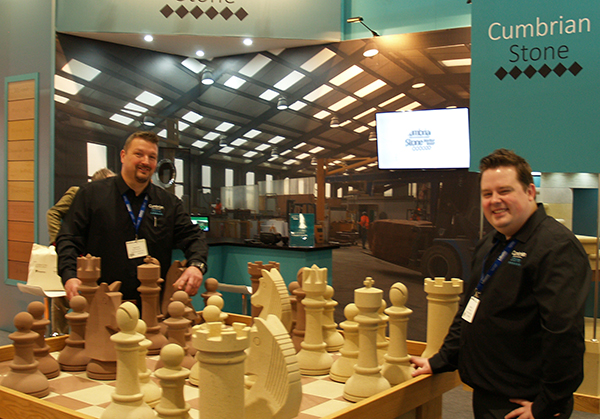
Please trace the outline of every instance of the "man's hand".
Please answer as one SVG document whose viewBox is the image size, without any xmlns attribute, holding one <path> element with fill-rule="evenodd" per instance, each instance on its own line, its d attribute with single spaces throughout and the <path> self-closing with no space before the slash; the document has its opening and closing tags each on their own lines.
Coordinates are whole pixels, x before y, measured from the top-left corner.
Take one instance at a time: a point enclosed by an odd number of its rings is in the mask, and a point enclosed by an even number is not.
<svg viewBox="0 0 600 419">
<path fill-rule="evenodd" d="M 412 377 L 416 377 L 423 374 L 432 374 L 432 370 L 430 366 L 428 358 L 416 357 L 412 356 L 410 359 L 411 364 L 415 365 L 415 371 L 411 372 Z"/>
<path fill-rule="evenodd" d="M 190 266 L 185 270 L 179 278 L 172 286 L 177 290 L 183 290 L 190 296 L 196 295 L 201 285 L 203 280 L 203 276 L 202 272 L 198 268 L 194 266 Z"/>
<path fill-rule="evenodd" d="M 518 404 L 522 406 L 522 407 L 516 409 L 511 412 L 505 416 L 505 419 L 511 419 L 515 418 L 522 419 L 535 419 L 532 413 L 532 407 L 533 403 L 529 401 L 521 399 L 511 399 L 510 402 Z"/>
<path fill-rule="evenodd" d="M 69 301 L 75 296 L 79 295 L 78 289 L 79 287 L 82 283 L 82 281 L 77 278 L 72 278 L 68 280 L 67 281 L 64 286 L 66 292 L 66 296 Z"/>
</svg>

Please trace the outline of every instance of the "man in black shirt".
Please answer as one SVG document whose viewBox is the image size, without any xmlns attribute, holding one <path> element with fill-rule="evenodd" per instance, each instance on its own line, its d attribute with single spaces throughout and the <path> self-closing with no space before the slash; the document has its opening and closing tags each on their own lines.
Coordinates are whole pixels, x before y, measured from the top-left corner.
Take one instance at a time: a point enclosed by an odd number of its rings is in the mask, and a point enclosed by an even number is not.
<svg viewBox="0 0 600 419">
<path fill-rule="evenodd" d="M 588 257 L 577 239 L 568 229 L 546 214 L 542 206 L 535 203 L 536 192 L 529 164 L 513 152 L 501 149 L 482 159 L 480 165 L 483 214 L 495 230 L 486 235 L 476 246 L 470 278 L 457 314 L 440 351 L 430 359 L 414 357 L 410 361 L 419 368 L 412 375 L 444 372 L 458 369 L 462 380 L 474 389 L 473 408 L 476 419 L 519 419 L 569 418 L 573 408 L 573 394 L 583 380 L 584 326 L 584 308 L 591 279 Z"/>
<path fill-rule="evenodd" d="M 198 227 L 192 223 L 189 216 L 184 210 L 180 199 L 150 182 L 157 165 L 159 138 L 153 132 L 136 132 L 128 138 L 121 152 L 122 171 L 118 176 L 87 184 L 79 190 L 57 236 L 58 272 L 62 279 L 69 299 L 78 294 L 78 288 L 81 282 L 77 277 L 77 257 L 87 254 L 101 258 L 101 282 L 122 281 L 121 291 L 125 300 L 139 300 L 137 266 L 143 263 L 145 256 L 150 255 L 161 263 L 161 275 L 164 279 L 171 264 L 171 253 L 174 248 L 182 249 L 187 259 L 188 267 L 175 284 L 176 288 L 185 290 L 190 295 L 196 294 L 202 282 L 206 267 L 208 248 Z"/>
</svg>

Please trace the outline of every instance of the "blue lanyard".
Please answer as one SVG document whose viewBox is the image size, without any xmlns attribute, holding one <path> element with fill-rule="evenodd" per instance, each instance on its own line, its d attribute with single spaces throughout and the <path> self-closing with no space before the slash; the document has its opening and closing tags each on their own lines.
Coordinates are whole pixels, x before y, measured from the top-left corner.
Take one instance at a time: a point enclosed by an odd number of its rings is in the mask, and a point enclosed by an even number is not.
<svg viewBox="0 0 600 419">
<path fill-rule="evenodd" d="M 483 269 L 484 271 L 485 262 L 487 258 L 494 248 L 494 246 L 486 256 L 483 262 L 482 269 L 482 274 L 479 282 L 477 286 L 475 295 L 477 298 L 482 294 L 483 288 L 486 283 L 495 273 L 499 267 L 506 258 L 513 250 L 517 243 L 517 239 L 512 239 L 508 244 L 489 269 L 488 272 L 484 274 Z"/>
<path fill-rule="evenodd" d="M 137 218 L 134 216 L 132 207 L 130 202 L 125 192 L 122 196 L 125 202 L 128 211 L 132 221 L 134 225 L 136 236 L 136 241 L 137 239 L 138 233 L 140 225 L 148 203 L 148 194 L 145 195 L 144 200 L 141 207 Z"/>
</svg>

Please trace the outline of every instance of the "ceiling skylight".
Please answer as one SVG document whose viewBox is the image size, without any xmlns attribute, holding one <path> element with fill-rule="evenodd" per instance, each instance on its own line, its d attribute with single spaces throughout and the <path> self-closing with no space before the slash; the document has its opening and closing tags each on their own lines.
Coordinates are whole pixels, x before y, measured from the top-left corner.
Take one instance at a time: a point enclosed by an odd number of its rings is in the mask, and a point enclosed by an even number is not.
<svg viewBox="0 0 600 419">
<path fill-rule="evenodd" d="M 211 141 L 219 137 L 220 137 L 221 134 L 213 132 L 208 132 L 203 138 Z"/>
<path fill-rule="evenodd" d="M 244 75 L 248 77 L 252 77 L 266 65 L 272 60 L 261 54 L 257 54 L 256 56 L 241 69 L 240 68 L 239 73 Z"/>
<path fill-rule="evenodd" d="M 219 151 L 220 153 L 227 154 L 234 150 L 234 148 L 229 146 L 226 146 L 219 149 Z"/>
<path fill-rule="evenodd" d="M 384 107 L 406 96 L 404 95 L 406 94 L 402 93 L 398 95 L 380 104 L 379 103 L 379 107 Z"/>
<path fill-rule="evenodd" d="M 126 125 L 128 125 L 135 121 L 134 120 L 134 119 L 118 114 L 113 114 L 109 119 L 116 122 Z"/>
<path fill-rule="evenodd" d="M 267 141 L 272 144 L 277 144 L 282 141 L 285 140 L 285 137 L 281 136 L 276 136 L 271 139 Z"/>
<path fill-rule="evenodd" d="M 335 77 L 330 80 L 330 83 L 335 85 L 340 86 L 358 75 L 363 72 L 363 69 L 357 66 L 358 65 L 354 65 Z"/>
<path fill-rule="evenodd" d="M 65 104 L 66 103 L 70 100 L 69 99 L 59 95 L 54 94 L 54 100 L 57 102 Z"/>
<path fill-rule="evenodd" d="M 198 140 L 191 144 L 194 147 L 202 149 L 203 148 L 210 143 L 200 140 Z"/>
<path fill-rule="evenodd" d="M 306 145 L 306 143 L 304 142 L 302 142 L 298 144 L 293 147 L 293 149 L 298 149 Z"/>
<path fill-rule="evenodd" d="M 232 145 L 238 147 L 236 146 L 240 146 L 246 143 L 248 141 L 242 138 L 238 138 L 230 143 Z"/>
<path fill-rule="evenodd" d="M 341 123 L 340 122 L 340 127 L 343 127 L 351 123 L 353 121 L 349 120 L 347 120 L 345 121 Z"/>
<path fill-rule="evenodd" d="M 306 106 L 307 106 L 307 104 L 301 101 L 297 101 L 292 104 L 288 106 L 288 109 L 295 110 L 293 111 L 298 111 Z"/>
<path fill-rule="evenodd" d="M 273 90 L 269 89 L 268 89 L 258 97 L 264 100 L 269 101 L 273 99 L 278 96 L 279 96 L 279 93 Z"/>
<path fill-rule="evenodd" d="M 343 99 L 339 101 L 328 107 L 331 111 L 336 112 L 349 105 L 357 101 L 356 100 L 355 98 L 350 96 L 348 96 Z"/>
<path fill-rule="evenodd" d="M 442 60 L 440 61 L 444 66 L 449 67 L 470 66 L 472 61 L 471 58 L 465 58 L 463 59 L 458 59 Z"/>
<path fill-rule="evenodd" d="M 59 90 L 72 95 L 75 95 L 85 86 L 83 85 L 58 75 L 55 75 L 54 80 L 55 90 Z"/>
<path fill-rule="evenodd" d="M 367 169 L 367 167 L 366 166 L 362 166 L 354 169 L 356 171 L 354 172 L 359 172 Z"/>
<path fill-rule="evenodd" d="M 75 59 L 71 59 L 68 63 L 63 66 L 62 71 L 76 76 L 87 81 L 92 81 L 101 71 L 94 68 Z"/>
<path fill-rule="evenodd" d="M 303 99 L 307 101 L 312 102 L 318 99 L 333 90 L 333 88 L 329 86 L 325 85 L 323 85 L 318 88 L 314 90 L 310 93 L 306 95 Z"/>
<path fill-rule="evenodd" d="M 157 133 L 157 136 L 164 138 L 167 138 L 167 130 L 165 129 L 163 129 Z"/>
<path fill-rule="evenodd" d="M 311 155 L 307 153 L 303 153 L 296 156 L 296 159 L 301 160 L 306 158 L 310 156 Z"/>
<path fill-rule="evenodd" d="M 223 122 L 214 129 L 221 132 L 225 132 L 229 130 L 235 126 L 234 124 L 227 122 Z"/>
<path fill-rule="evenodd" d="M 297 161 L 293 159 L 290 159 L 286 161 L 282 164 L 286 165 L 290 165 L 298 163 L 297 162 Z"/>
<path fill-rule="evenodd" d="M 244 156 L 242 157 L 246 157 L 250 158 L 255 156 L 259 153 L 255 151 L 248 151 L 242 155 Z"/>
<path fill-rule="evenodd" d="M 206 66 L 195 59 L 193 58 L 186 58 L 181 64 L 185 67 L 189 69 L 191 71 L 197 74 L 198 74 L 203 71 Z"/>
<path fill-rule="evenodd" d="M 376 111 L 376 108 L 372 108 L 365 111 L 360 114 L 353 117 L 353 118 L 357 120 L 367 115 Z"/>
<path fill-rule="evenodd" d="M 301 65 L 302 69 L 308 72 L 311 72 L 316 69 L 323 64 L 336 55 L 334 52 L 327 48 L 325 48 Z"/>
<path fill-rule="evenodd" d="M 359 90 L 355 92 L 355 95 L 359 97 L 364 97 L 373 92 L 387 85 L 384 81 L 378 79 L 366 86 Z"/>
<path fill-rule="evenodd" d="M 241 87 L 244 83 L 245 85 L 245 80 L 236 76 L 232 76 L 223 84 L 226 86 L 233 89 L 237 89 Z"/>
<path fill-rule="evenodd" d="M 352 154 L 350 154 L 346 156 L 341 159 L 344 160 L 355 158 L 356 156 Z"/>
<path fill-rule="evenodd" d="M 134 103 L 130 102 L 125 105 L 124 108 L 125 109 L 137 112 L 139 112 L 143 113 L 148 111 L 148 109 L 144 107 L 138 105 Z"/>
<path fill-rule="evenodd" d="M 181 131 L 182 131 L 190 127 L 190 125 L 182 121 L 178 121 L 178 130 Z"/>
<path fill-rule="evenodd" d="M 318 119 L 322 119 L 330 115 L 331 115 L 331 113 L 327 111 L 323 110 L 314 115 L 314 117 Z"/>
<path fill-rule="evenodd" d="M 415 101 L 397 110 L 398 111 L 404 111 L 413 110 L 421 106 L 421 104 L 420 103 Z"/>
<path fill-rule="evenodd" d="M 354 130 L 357 133 L 361 133 L 369 129 L 365 126 L 361 126 L 359 127 Z"/>
<path fill-rule="evenodd" d="M 317 153 L 323 150 L 324 150 L 324 148 L 320 146 L 318 146 L 314 148 L 310 150 L 309 149 L 309 153 L 313 153 L 311 154 Z"/>
<path fill-rule="evenodd" d="M 261 144 L 256 147 L 255 146 L 255 150 L 259 151 L 263 151 L 271 147 L 270 145 L 266 144 L 262 143 L 264 144 Z"/>
<path fill-rule="evenodd" d="M 246 137 L 251 139 L 262 133 L 261 131 L 254 129 L 250 129 L 246 134 L 245 132 L 244 137 Z"/>
<path fill-rule="evenodd" d="M 187 121 L 191 123 L 195 123 L 203 118 L 203 116 L 193 111 L 189 111 L 189 112 L 185 114 L 182 118 L 182 119 Z"/>
<path fill-rule="evenodd" d="M 304 78 L 303 74 L 299 72 L 294 70 L 274 85 L 274 88 L 278 89 L 282 91 L 285 91 L 291 87 L 299 81 Z"/>
<path fill-rule="evenodd" d="M 280 156 L 286 155 L 292 152 L 292 150 L 290 149 L 288 149 L 284 151 L 279 153 Z"/>
<path fill-rule="evenodd" d="M 149 106 L 154 106 L 164 99 L 152 93 L 145 91 L 141 93 L 141 94 L 137 96 L 135 100 L 139 102 L 143 103 Z"/>
</svg>

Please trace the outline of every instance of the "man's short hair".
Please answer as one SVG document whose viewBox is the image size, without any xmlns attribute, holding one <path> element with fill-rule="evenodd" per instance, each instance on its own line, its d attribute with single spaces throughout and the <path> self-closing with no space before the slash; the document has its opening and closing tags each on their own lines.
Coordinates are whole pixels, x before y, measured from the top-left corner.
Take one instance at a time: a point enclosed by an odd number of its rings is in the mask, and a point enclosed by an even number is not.
<svg viewBox="0 0 600 419">
<path fill-rule="evenodd" d="M 523 158 L 515 153 L 514 151 L 505 149 L 498 149 L 489 155 L 481 159 L 479 167 L 480 171 L 480 176 L 485 171 L 489 169 L 494 169 L 500 167 L 510 166 L 515 168 L 517 172 L 517 179 L 522 185 L 525 191 L 533 181 L 533 177 L 531 173 L 531 168 L 528 162 Z"/>
<path fill-rule="evenodd" d="M 129 136 L 125 142 L 124 147 L 123 145 L 123 150 L 127 151 L 130 144 L 134 139 L 141 139 L 155 144 L 158 146 L 160 140 L 158 136 L 154 133 L 150 131 L 137 131 Z"/>
</svg>

